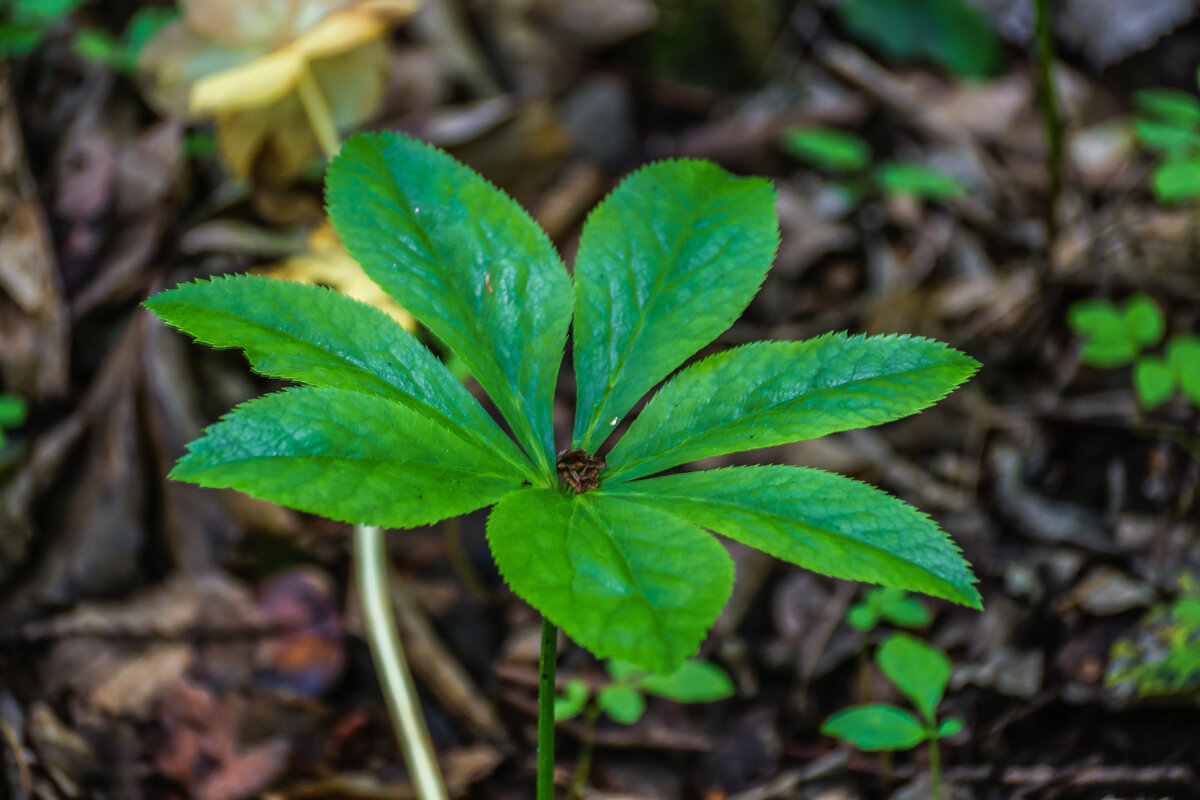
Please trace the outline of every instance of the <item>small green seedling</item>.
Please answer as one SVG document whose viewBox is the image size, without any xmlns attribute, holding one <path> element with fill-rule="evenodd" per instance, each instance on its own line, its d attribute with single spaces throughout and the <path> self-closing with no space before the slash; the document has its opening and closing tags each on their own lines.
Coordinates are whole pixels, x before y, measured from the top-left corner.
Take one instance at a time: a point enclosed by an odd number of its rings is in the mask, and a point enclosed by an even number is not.
<svg viewBox="0 0 1200 800">
<path fill-rule="evenodd" d="M 784 150 L 799 160 L 842 178 L 844 190 L 853 198 L 872 192 L 895 197 L 905 196 L 934 201 L 943 201 L 963 197 L 967 192 L 957 178 L 934 168 L 907 161 L 886 161 L 871 168 L 873 154 L 868 143 L 854 134 L 834 129 L 813 126 L 790 128 L 784 132 L 780 142 Z"/>
<path fill-rule="evenodd" d="M 9 394 L 0 394 L 0 447 L 5 446 L 6 440 L 4 430 L 18 427 L 24 423 L 27 417 L 28 410 L 27 405 L 23 399 L 17 396 Z"/>
<path fill-rule="evenodd" d="M 1143 697 L 1156 696 L 1182 696 L 1200 699 L 1200 587 L 1194 575 L 1186 574 L 1180 579 L 1180 594 L 1171 602 L 1155 607 L 1128 633 L 1117 639 L 1112 645 L 1105 684 L 1118 695 Z"/>
<path fill-rule="evenodd" d="M 1003 46 L 986 16 L 968 0 L 845 0 L 835 5 L 844 25 L 851 34 L 870 45 L 889 58 L 901 61 L 927 59 L 962 77 L 977 78 L 994 74 L 1002 64 Z"/>
<path fill-rule="evenodd" d="M 675 671 L 667 675 L 652 674 L 626 662 L 611 660 L 606 665 L 611 680 L 597 687 L 594 694 L 591 686 L 583 679 L 572 679 L 566 683 L 564 695 L 556 698 L 554 712 L 557 721 L 570 719 L 586 711 L 590 703 L 594 702 L 596 710 L 623 724 L 634 724 L 640 719 L 645 709 L 645 694 L 654 695 L 681 703 L 696 703 L 715 702 L 734 695 L 734 686 L 728 675 L 718 666 L 710 662 L 692 659 L 686 662 Z"/>
<path fill-rule="evenodd" d="M 350 138 L 328 168 L 327 198 L 332 224 L 349 253 L 465 365 L 514 433 L 509 437 L 440 360 L 386 314 L 324 288 L 248 276 L 196 281 L 151 298 L 145 305 L 174 326 L 217 348 L 242 348 L 258 373 L 306 384 L 242 404 L 193 443 L 170 475 L 205 487 L 228 488 L 335 520 L 389 528 L 414 528 L 488 506 L 487 538 L 499 571 L 514 591 L 542 613 L 544 621 L 539 737 L 551 721 L 555 625 L 600 658 L 619 658 L 652 673 L 672 673 L 694 654 L 732 591 L 733 560 L 709 530 L 824 574 L 905 588 L 981 608 L 973 574 L 953 543 L 926 515 L 871 486 L 820 470 L 791 466 L 746 466 L 654 476 L 689 462 L 891 421 L 924 410 L 973 375 L 979 363 L 941 343 L 916 337 L 831 334 L 800 342 L 761 342 L 731 349 L 675 370 L 737 320 L 767 275 L 779 240 L 775 193 L 767 180 L 735 177 L 709 162 L 686 160 L 653 163 L 628 177 L 588 216 L 571 277 L 545 234 L 511 199 L 442 151 L 399 134 L 363 134 Z M 572 319 L 576 406 L 571 445 L 556 452 L 551 404 Z M 665 380 L 613 447 L 601 452 L 644 394 Z M 550 797 L 552 760 L 540 739 L 539 798 Z"/>
<path fill-rule="evenodd" d="M 1200 199 L 1200 101 L 1194 93 L 1165 89 L 1150 89 L 1138 92 L 1135 96 L 1136 113 L 1134 129 L 1138 137 L 1145 146 L 1158 154 L 1158 160 L 1153 169 L 1151 183 L 1156 198 L 1163 203 L 1185 203 Z"/>
<path fill-rule="evenodd" d="M 116 37 L 106 31 L 96 28 L 83 28 L 77 31 L 72 40 L 72 48 L 80 56 L 92 62 L 106 65 L 126 74 L 133 74 L 137 66 L 137 57 L 143 45 L 161 28 L 179 16 L 177 12 L 169 9 L 147 7 L 139 10 L 131 17 L 121 37 Z M 0 0 L 0 56 L 17 57 L 27 55 L 37 48 L 68 17 L 83 5 L 84 0 Z"/>
<path fill-rule="evenodd" d="M 137 73 L 139 56 L 143 48 L 157 32 L 180 17 L 176 10 L 148 6 L 140 9 L 130 18 L 120 38 L 100 28 L 83 28 L 76 33 L 72 41 L 72 49 L 80 56 L 92 62 L 108 66 L 118 72 L 130 75 Z"/>
<path fill-rule="evenodd" d="M 1200 407 L 1200 337 L 1190 334 L 1176 334 L 1167 341 L 1165 356 L 1147 355 L 1143 351 L 1159 344 L 1164 337 L 1166 324 L 1162 310 L 1154 300 L 1145 294 L 1134 294 L 1122 306 L 1100 299 L 1079 301 L 1071 306 L 1068 313 L 1068 323 L 1075 332 L 1085 338 L 1080 359 L 1087 365 L 1103 368 L 1114 368 L 1133 364 L 1133 376 L 1135 392 L 1142 406 L 1148 409 L 1156 408 L 1171 398 L 1178 387 L 1195 406 Z"/>
<path fill-rule="evenodd" d="M 852 707 L 833 714 L 821 726 L 822 733 L 839 738 L 864 751 L 907 751 L 927 741 L 930 747 L 930 763 L 934 800 L 940 796 L 940 759 L 938 743 L 940 739 L 955 735 L 963 729 L 963 721 L 952 716 L 938 722 L 937 709 L 943 698 L 951 672 L 950 661 L 944 654 L 917 638 L 904 634 L 895 634 L 880 647 L 876 655 L 876 662 L 880 670 L 913 704 L 917 714 L 889 704 L 872 704 Z"/>
<path fill-rule="evenodd" d="M 862 600 L 850 607 L 846 616 L 847 623 L 853 628 L 861 632 L 868 632 L 884 621 L 899 627 L 912 628 L 920 628 L 929 624 L 932 618 L 928 608 L 919 599 L 912 597 L 904 590 L 891 587 L 876 587 L 869 590 Z"/>
<path fill-rule="evenodd" d="M 0 56 L 11 58 L 27 55 L 39 46 L 51 30 L 82 4 L 84 0 L 0 0 Z"/>
</svg>

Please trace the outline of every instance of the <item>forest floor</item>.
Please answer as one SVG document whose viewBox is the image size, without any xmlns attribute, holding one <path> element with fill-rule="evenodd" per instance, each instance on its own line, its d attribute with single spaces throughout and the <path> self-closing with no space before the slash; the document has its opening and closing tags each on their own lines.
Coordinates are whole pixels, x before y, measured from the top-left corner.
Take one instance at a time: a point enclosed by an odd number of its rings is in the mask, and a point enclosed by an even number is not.
<svg viewBox="0 0 1200 800">
<path fill-rule="evenodd" d="M 1164 311 L 1167 336 L 1200 331 L 1200 231 L 1193 206 L 1161 204 L 1150 189 L 1154 159 L 1131 134 L 1133 90 L 1164 86 L 1194 92 L 1200 25 L 1185 23 L 1138 53 L 1063 33 L 1056 85 L 1066 123 L 1064 184 L 1049 243 L 1047 147 L 1028 28 L 1006 33 L 1005 66 L 986 80 L 962 81 L 930 64 L 899 64 L 846 34 L 829 8 L 760 1 L 676 16 L 641 1 L 526 2 L 469 6 L 457 25 L 429 20 L 393 33 L 387 93 L 368 130 L 404 130 L 448 149 L 528 207 L 571 263 L 585 213 L 626 173 L 649 160 L 686 155 L 772 179 L 779 194 L 782 246 L 761 293 L 714 348 L 761 339 L 802 339 L 832 330 L 915 333 L 952 343 L 985 365 L 974 380 L 928 412 L 884 427 L 708 461 L 705 466 L 772 462 L 822 467 L 876 484 L 930 513 L 957 542 L 981 579 L 983 613 L 928 600 L 934 621 L 919 632 L 955 664 L 944 708 L 967 724 L 941 748 L 949 796 L 964 798 L 1200 797 L 1200 626 L 1176 613 L 1200 574 L 1200 410 L 1180 393 L 1151 411 L 1140 406 L 1130 369 L 1086 366 L 1068 311 L 1079 300 L 1148 294 Z M 0 447 L 0 781 L 10 797 L 411 798 L 367 649 L 349 576 L 348 527 L 226 492 L 207 491 L 165 479 L 185 443 L 234 405 L 272 387 L 235 354 L 194 346 L 140 309 L 141 299 L 184 280 L 253 269 L 339 287 L 362 286 L 322 222 L 320 169 L 288 183 L 230 178 L 214 153 L 210 125 L 161 117 L 143 97 L 143 82 L 78 55 L 67 39 L 83 22 L 119 31 L 136 3 L 91 2 L 32 53 L 0 67 L 0 388 L 29 400 L 30 416 Z M 701 650 L 734 678 L 735 698 L 688 707 L 657 699 L 634 726 L 601 718 L 586 798 L 596 800 L 928 797 L 925 748 L 888 757 L 850 750 L 817 730 L 830 713 L 870 697 L 895 698 L 868 658 L 884 632 L 858 633 L 844 618 L 865 587 L 821 577 L 728 542 L 738 568 L 735 594 Z M 452 796 L 502 800 L 532 797 L 538 617 L 499 580 L 477 514 L 391 537 L 399 621 Z M 937 166 L 967 190 L 937 201 L 878 191 L 847 192 L 836 176 L 797 159 L 780 143 L 790 128 L 819 125 L 859 134 L 883 158 Z M 558 676 L 602 680 L 603 666 L 564 638 Z M 586 728 L 577 720 L 559 725 L 559 777 L 567 784 Z M 569 363 L 563 369 L 554 417 L 565 442 L 575 395 Z"/>
</svg>

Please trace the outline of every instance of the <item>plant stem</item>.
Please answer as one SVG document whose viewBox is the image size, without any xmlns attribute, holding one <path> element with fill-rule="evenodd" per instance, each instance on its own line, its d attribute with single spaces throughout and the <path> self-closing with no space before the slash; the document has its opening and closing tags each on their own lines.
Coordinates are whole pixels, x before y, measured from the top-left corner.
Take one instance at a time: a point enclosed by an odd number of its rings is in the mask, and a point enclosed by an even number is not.
<svg viewBox="0 0 1200 800">
<path fill-rule="evenodd" d="M 568 793 L 568 800 L 581 800 L 583 789 L 589 777 L 594 749 L 597 721 L 600 711 L 599 707 L 593 703 L 589 704 L 583 715 L 583 722 L 584 728 L 579 753 Z"/>
<path fill-rule="evenodd" d="M 1046 164 L 1048 180 L 1045 219 L 1046 234 L 1044 271 L 1048 272 L 1052 263 L 1053 250 L 1058 230 L 1057 211 L 1063 183 L 1063 143 L 1064 131 L 1060 106 L 1053 78 L 1054 47 L 1049 0 L 1035 0 L 1036 14 L 1036 37 L 1038 72 L 1038 97 L 1047 144 L 1047 160 Z"/>
<path fill-rule="evenodd" d="M 554 753 L 555 739 L 554 702 L 556 690 L 557 628 L 543 616 L 539 672 L 537 743 L 537 767 L 536 800 L 554 800 Z"/>
<path fill-rule="evenodd" d="M 309 67 L 306 63 L 302 66 L 297 88 L 300 100 L 319 145 L 327 158 L 332 158 L 340 149 L 340 141 L 335 120 L 327 99 L 315 79 Z"/>
<path fill-rule="evenodd" d="M 941 792 L 940 755 L 939 744 L 936 730 L 929 742 L 929 753 L 931 780 L 931 800 L 940 800 Z"/>
<path fill-rule="evenodd" d="M 389 578 L 384 535 L 379 527 L 359 525 L 354 530 L 354 558 L 357 583 L 368 642 L 381 686 L 417 797 L 421 800 L 446 800 L 447 794 L 399 637 L 390 601 Z"/>
</svg>

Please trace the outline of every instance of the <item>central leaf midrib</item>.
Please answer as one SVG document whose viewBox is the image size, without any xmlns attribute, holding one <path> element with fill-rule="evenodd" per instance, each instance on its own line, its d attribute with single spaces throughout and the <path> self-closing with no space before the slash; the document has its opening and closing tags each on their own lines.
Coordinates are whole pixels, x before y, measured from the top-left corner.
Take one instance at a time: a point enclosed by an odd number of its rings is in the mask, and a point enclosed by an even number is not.
<svg viewBox="0 0 1200 800">
<path fill-rule="evenodd" d="M 635 344 L 640 336 L 649 315 L 644 311 L 638 317 L 624 350 L 618 354 L 618 361 L 609 373 L 611 380 L 599 397 L 583 435 L 577 445 L 585 447 L 589 444 L 595 428 L 603 417 L 606 406 L 619 380 L 625 363 L 634 349 Z M 663 269 L 659 270 L 647 295 L 650 301 L 643 309 L 653 307 L 662 285 L 668 274 L 676 264 L 680 254 L 687 242 L 685 237 L 677 235 L 672 243 L 672 247 Z M 700 217 L 694 215 L 689 221 L 688 229 L 693 228 Z M 684 272 L 680 279 L 696 271 L 698 268 Z"/>
<path fill-rule="evenodd" d="M 522 485 L 511 475 L 494 471 L 472 470 L 426 461 L 405 461 L 377 456 L 365 456 L 322 454 L 283 454 L 279 455 L 257 455 L 241 458 L 227 459 L 199 465 L 199 469 L 217 469 L 224 466 L 239 465 L 257 461 L 272 461 L 277 460 L 300 461 L 308 460 L 323 461 L 346 461 L 381 466 L 388 465 L 429 467 L 470 476 L 493 477 L 511 481 L 516 485 Z M 204 456 L 204 451 L 193 451 L 186 455 L 185 459 L 195 456 L 199 461 Z"/>
<path fill-rule="evenodd" d="M 577 499 L 573 501 L 584 513 L 588 515 L 591 521 L 602 534 L 618 558 L 621 566 L 625 572 L 630 584 L 634 589 L 638 598 L 644 606 L 650 610 L 650 616 L 663 644 L 669 643 L 669 639 L 655 606 L 644 593 L 625 554 L 608 533 L 609 527 L 603 523 L 597 510 L 589 506 L 587 501 Z"/>
<path fill-rule="evenodd" d="M 524 454 L 535 463 L 547 462 L 547 456 L 544 443 L 531 422 L 532 415 L 526 414 L 524 391 L 515 391 L 508 381 L 509 376 L 504 365 L 500 365 L 501 386 L 496 386 L 498 397 L 488 393 L 497 404 L 507 406 L 515 419 L 510 419 L 501 406 L 501 412 L 519 438 L 527 440 L 524 445 L 532 452 Z M 422 224 L 417 220 L 417 216 L 408 200 L 398 173 L 383 150 L 378 150 L 398 190 L 399 199 L 412 220 L 426 251 L 432 253 L 439 268 L 451 275 L 459 273 L 448 268 L 448 263 L 443 253 L 436 246 Z M 480 360 L 475 364 L 467 364 L 478 380 L 487 370 L 483 369 L 489 359 L 485 358 L 483 348 L 479 346 Z M 467 168 L 454 161 L 452 165 L 455 173 L 460 173 Z M 445 180 L 457 189 L 450 194 L 456 197 L 459 193 L 456 182 L 452 178 Z M 462 304 L 459 309 L 464 312 L 463 317 L 470 318 L 469 310 Z M 490 244 L 489 238 L 483 235 L 482 240 Z M 468 215 L 468 219 L 475 220 L 475 215 Z"/>
<path fill-rule="evenodd" d="M 378 384 L 390 390 L 387 395 L 375 395 L 386 401 L 395 402 L 416 411 L 422 412 L 434 422 L 441 424 L 465 443 L 477 445 L 477 437 L 464 427 L 463 422 L 450 416 L 446 412 L 406 391 L 403 386 L 370 370 L 365 364 L 356 362 L 325 345 L 316 343 L 284 329 L 270 326 L 232 311 L 222 310 L 223 315 L 268 332 L 277 333 L 284 338 L 330 356 L 336 363 L 348 366 Z M 496 432 L 481 426 L 476 430 L 494 445 L 498 444 Z M 512 465 L 520 469 L 524 466 L 515 461 L 509 453 L 500 452 L 499 455 Z M 327 387 L 339 391 L 353 392 L 355 390 L 342 387 Z M 226 349 L 245 349 L 245 345 L 234 345 Z M 299 383 L 319 388 L 305 380 L 297 379 Z M 278 360 L 279 356 L 271 355 L 267 357 Z M 494 426 L 494 422 L 488 417 L 489 422 Z"/>
<path fill-rule="evenodd" d="M 856 385 L 918 373 L 929 368 L 930 364 L 894 372 L 877 374 L 867 378 L 856 379 L 830 385 L 817 390 L 807 390 L 780 402 L 773 403 L 731 420 L 710 427 L 706 427 L 693 434 L 689 434 L 679 441 L 659 448 L 635 461 L 629 461 L 624 468 L 616 467 L 607 476 L 610 481 L 620 478 L 637 467 L 653 461 L 670 450 L 684 448 L 696 440 L 719 434 L 730 428 L 740 426 L 759 417 L 775 412 L 780 407 L 828 392 L 850 391 Z M 672 410 L 678 410 L 678 404 L 673 404 Z M 632 480 L 625 477 L 621 482 Z"/>
<path fill-rule="evenodd" d="M 623 496 L 640 498 L 651 503 L 656 499 L 673 500 L 702 506 L 709 505 L 746 511 L 769 519 L 794 525 L 819 533 L 824 533 L 832 538 L 853 542 L 871 550 L 927 573 L 937 581 L 947 586 L 956 594 L 964 593 L 944 578 L 938 576 L 919 564 L 876 545 L 870 544 L 850 536 L 833 531 L 805 522 L 740 504 L 735 501 L 706 498 L 701 499 L 693 496 L 663 493 L 643 492 L 620 492 Z"/>
</svg>

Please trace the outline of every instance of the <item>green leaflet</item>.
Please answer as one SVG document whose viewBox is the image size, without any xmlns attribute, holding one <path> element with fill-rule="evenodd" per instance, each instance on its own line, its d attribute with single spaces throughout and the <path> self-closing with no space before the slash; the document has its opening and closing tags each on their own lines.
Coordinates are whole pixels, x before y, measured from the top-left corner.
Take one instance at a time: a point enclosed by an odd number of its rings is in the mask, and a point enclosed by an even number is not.
<svg viewBox="0 0 1200 800">
<path fill-rule="evenodd" d="M 936 722 L 936 710 L 942 699 L 951 674 L 950 660 L 941 652 L 923 641 L 905 634 L 894 634 L 880 647 L 876 655 L 876 661 L 882 671 L 912 702 L 930 724 Z"/>
<path fill-rule="evenodd" d="M 624 724 L 632 724 L 638 721 L 644 712 L 645 708 L 645 698 L 638 690 L 632 687 L 619 685 L 609 685 L 601 688 L 597 694 L 597 703 L 600 709 L 617 721 Z"/>
<path fill-rule="evenodd" d="M 736 691 L 731 679 L 720 667 L 708 662 L 690 660 L 686 662 L 674 672 L 667 675 L 648 674 L 638 679 L 637 686 L 644 691 L 682 703 L 714 702 L 732 696 Z"/>
<path fill-rule="evenodd" d="M 520 485 L 521 478 L 507 464 L 496 464 L 484 450 L 402 404 L 379 397 L 332 389 L 303 387 L 269 395 L 244 403 L 206 431 L 206 436 L 188 445 L 190 452 L 179 461 L 169 477 L 213 488 L 231 488 L 256 497 L 341 521 L 397 528 L 423 525 L 489 505 Z"/>
<path fill-rule="evenodd" d="M 369 275 L 460 357 L 496 404 L 528 454 L 545 474 L 553 474 L 552 397 L 564 347 L 572 307 L 572 287 L 564 266 L 546 236 L 517 204 L 475 173 L 437 149 L 398 134 L 361 134 L 350 138 L 328 168 L 327 195 L 330 218 L 343 244 Z"/>
<path fill-rule="evenodd" d="M 755 294 L 772 261 L 779 237 L 773 189 L 766 180 L 734 177 L 709 162 L 685 161 L 656 162 L 629 176 L 594 210 L 585 224 L 575 265 L 576 287 L 574 358 L 578 392 L 574 445 L 594 453 L 616 424 L 649 389 L 734 322 Z"/>
<path fill-rule="evenodd" d="M 918 337 L 829 334 L 800 342 L 760 342 L 729 350 L 704 360 L 680 372 L 652 398 L 608 456 L 607 486 L 617 480 L 626 481 L 705 457 L 765 447 L 886 422 L 912 414 L 939 400 L 978 370 L 979 362 L 938 342 Z"/>
<path fill-rule="evenodd" d="M 732 590 L 733 564 L 722 546 L 708 534 L 661 511 L 645 508 L 645 504 L 597 492 L 567 497 L 556 490 L 526 488 L 508 495 L 495 506 L 487 522 L 488 538 L 498 568 L 513 590 L 598 658 L 620 658 L 655 673 L 669 673 L 694 654 Z"/>
<path fill-rule="evenodd" d="M 898 587 L 982 608 L 969 567 L 949 538 L 924 514 L 895 498 L 862 482 L 814 469 L 789 466 L 747 466 L 672 475 L 601 487 L 610 497 L 625 496 L 650 509 L 658 509 L 811 570 L 834 577 Z"/>
<path fill-rule="evenodd" d="M 479 437 L 527 478 L 535 477 L 521 453 L 443 363 L 382 311 L 328 289 L 254 276 L 235 276 L 184 284 L 147 300 L 144 305 L 172 326 L 217 349 L 241 348 L 259 374 L 330 388 L 375 395 L 402 403 L 456 431 L 464 438 Z"/>
<path fill-rule="evenodd" d="M 821 725 L 821 733 L 840 738 L 865 751 L 886 751 L 911 749 L 929 737 L 921 722 L 907 711 L 886 704 L 876 704 L 849 708 L 833 715 Z"/>
</svg>

